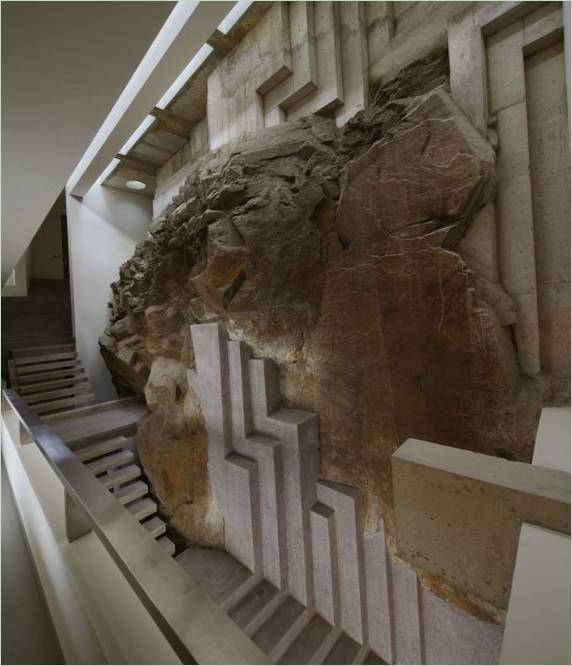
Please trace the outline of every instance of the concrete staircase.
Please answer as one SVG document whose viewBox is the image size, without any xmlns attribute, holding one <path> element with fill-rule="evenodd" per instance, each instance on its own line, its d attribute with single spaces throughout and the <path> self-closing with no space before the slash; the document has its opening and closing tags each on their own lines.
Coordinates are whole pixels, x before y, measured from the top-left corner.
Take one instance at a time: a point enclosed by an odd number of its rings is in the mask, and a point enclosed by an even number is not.
<svg viewBox="0 0 572 666">
<path fill-rule="evenodd" d="M 121 502 L 170 555 L 175 554 L 175 545 L 166 535 L 167 526 L 157 514 L 157 504 L 149 495 L 149 487 L 142 477 L 142 471 L 137 462 L 137 453 L 134 439 L 137 423 L 147 412 L 144 402 L 138 398 L 127 398 L 51 415 L 43 419 L 107 489 Z"/>
<path fill-rule="evenodd" d="M 220 324 L 191 325 L 196 371 L 189 371 L 189 382 L 201 400 L 208 434 L 209 476 L 215 500 L 225 516 L 225 552 L 191 547 L 176 558 L 268 656 L 271 663 L 288 664 L 323 663 L 495 663 L 503 631 L 452 606 L 421 586 L 415 571 L 388 555 L 383 520 L 375 534 L 363 537 L 360 491 L 319 478 L 319 444 L 317 416 L 307 412 L 282 408 L 278 373 L 270 359 L 253 359 L 244 343 L 229 340 Z"/>
<path fill-rule="evenodd" d="M 8 361 L 8 370 L 11 387 L 15 389 L 38 415 L 52 414 L 91 404 L 95 401 L 87 376 L 73 344 L 37 347 L 14 350 L 9 353 L 11 357 Z"/>
</svg>

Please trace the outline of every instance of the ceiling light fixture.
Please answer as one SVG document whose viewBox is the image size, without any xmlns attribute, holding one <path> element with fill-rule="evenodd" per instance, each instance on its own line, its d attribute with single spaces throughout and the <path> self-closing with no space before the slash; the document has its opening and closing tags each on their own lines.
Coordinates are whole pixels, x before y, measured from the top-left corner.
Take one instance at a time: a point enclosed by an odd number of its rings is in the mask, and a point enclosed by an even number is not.
<svg viewBox="0 0 572 666">
<path fill-rule="evenodd" d="M 126 182 L 126 187 L 133 190 L 142 190 L 146 188 L 146 184 L 141 181 L 135 180 L 130 180 Z"/>
</svg>

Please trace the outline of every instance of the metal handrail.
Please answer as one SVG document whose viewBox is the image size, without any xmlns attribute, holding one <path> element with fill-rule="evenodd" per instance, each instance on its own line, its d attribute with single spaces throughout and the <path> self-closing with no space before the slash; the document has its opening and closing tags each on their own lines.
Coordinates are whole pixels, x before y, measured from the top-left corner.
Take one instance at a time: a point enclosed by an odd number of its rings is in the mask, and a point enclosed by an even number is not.
<svg viewBox="0 0 572 666">
<path fill-rule="evenodd" d="M 89 526 L 96 534 L 177 655 L 183 663 L 246 664 L 269 664 L 268 658 L 230 618 L 137 521 L 135 517 L 106 489 L 63 442 L 29 407 L 19 394 L 10 389 L 2 389 L 3 400 L 17 416 L 21 425 L 37 446 L 61 482 L 65 491 Z"/>
</svg>

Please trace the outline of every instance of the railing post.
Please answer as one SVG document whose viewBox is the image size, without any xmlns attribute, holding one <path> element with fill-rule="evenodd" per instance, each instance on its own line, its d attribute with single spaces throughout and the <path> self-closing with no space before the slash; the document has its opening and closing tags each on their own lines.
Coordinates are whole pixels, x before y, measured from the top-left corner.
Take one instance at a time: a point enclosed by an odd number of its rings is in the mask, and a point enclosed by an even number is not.
<svg viewBox="0 0 572 666">
<path fill-rule="evenodd" d="M 81 508 L 77 506 L 76 502 L 72 498 L 68 492 L 64 490 L 65 500 L 65 511 L 66 533 L 68 541 L 71 543 L 92 531 L 91 527 Z"/>
</svg>

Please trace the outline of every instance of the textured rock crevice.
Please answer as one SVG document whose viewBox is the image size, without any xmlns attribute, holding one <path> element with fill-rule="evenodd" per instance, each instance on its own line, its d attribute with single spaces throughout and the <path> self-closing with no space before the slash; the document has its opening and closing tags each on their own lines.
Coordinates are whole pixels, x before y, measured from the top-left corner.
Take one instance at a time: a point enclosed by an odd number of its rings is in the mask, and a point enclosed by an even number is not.
<svg viewBox="0 0 572 666">
<path fill-rule="evenodd" d="M 495 157 L 493 149 L 472 127 L 451 100 L 444 86 L 446 61 L 440 55 L 404 72 L 402 79 L 377 92 L 374 104 L 337 131 L 332 120 L 313 117 L 266 131 L 246 143 L 228 146 L 200 158 L 170 207 L 153 224 L 149 239 L 139 245 L 114 285 L 113 322 L 100 341 L 103 354 L 121 391 L 144 392 L 151 412 L 137 434 L 142 463 L 166 514 L 184 538 L 205 545 L 221 545 L 223 525 L 209 489 L 204 425 L 197 398 L 184 380 L 184 370 L 194 365 L 188 326 L 199 321 L 222 321 L 233 338 L 246 341 L 256 355 L 273 358 L 278 365 L 287 404 L 315 412 L 320 416 L 321 476 L 359 488 L 363 494 L 366 532 L 375 531 L 379 516 L 384 514 L 390 537 L 393 529 L 390 456 L 408 436 L 521 460 L 530 460 L 541 395 L 535 382 L 521 378 L 509 326 L 514 323 L 514 310 L 503 289 L 475 273 L 455 250 L 477 212 L 494 197 Z"/>
</svg>

